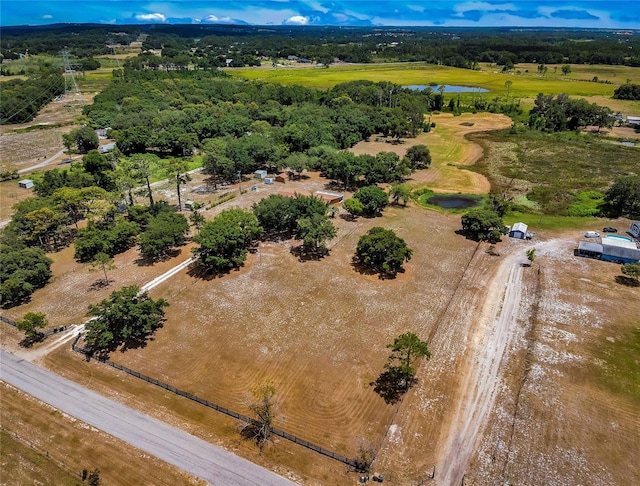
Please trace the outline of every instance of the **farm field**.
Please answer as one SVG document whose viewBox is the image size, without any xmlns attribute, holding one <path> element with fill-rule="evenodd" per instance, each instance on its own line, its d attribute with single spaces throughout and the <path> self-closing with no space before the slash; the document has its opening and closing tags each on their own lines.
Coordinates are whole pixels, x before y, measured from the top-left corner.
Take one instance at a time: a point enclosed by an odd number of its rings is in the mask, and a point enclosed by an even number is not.
<svg viewBox="0 0 640 486">
<path fill-rule="evenodd" d="M 554 65 L 549 65 L 550 72 L 543 76 L 536 74 L 537 65 L 516 65 L 516 73 L 501 73 L 499 66 L 482 66 L 479 71 L 420 63 L 381 63 L 353 65 L 336 64 L 326 69 L 314 67 L 276 68 L 239 68 L 225 69 L 230 75 L 253 79 L 327 89 L 339 83 L 364 79 L 375 82 L 388 81 L 403 85 L 426 85 L 434 83 L 434 91 L 440 84 L 460 85 L 487 89 L 491 92 L 482 96 L 507 96 L 506 80 L 512 83 L 508 94 L 515 98 L 521 98 L 524 105 L 530 107 L 538 93 L 553 94 L 564 93 L 571 96 L 597 99 L 601 103 L 607 106 L 612 102 L 612 109 L 630 113 L 640 113 L 640 102 L 636 101 L 612 100 L 614 89 L 628 80 L 640 84 L 640 69 L 623 66 L 574 66 L 578 75 L 561 76 L 552 73 Z M 610 80 L 612 84 L 589 82 L 595 76 Z M 467 93 L 460 93 L 461 100 L 471 96 Z M 452 95 L 444 94 L 447 99 Z"/>
</svg>

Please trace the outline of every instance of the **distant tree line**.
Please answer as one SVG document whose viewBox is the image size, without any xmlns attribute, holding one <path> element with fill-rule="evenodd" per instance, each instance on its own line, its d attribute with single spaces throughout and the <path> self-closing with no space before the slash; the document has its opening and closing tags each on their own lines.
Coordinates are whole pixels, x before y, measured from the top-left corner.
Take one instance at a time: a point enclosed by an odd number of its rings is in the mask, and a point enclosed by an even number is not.
<svg viewBox="0 0 640 486">
<path fill-rule="evenodd" d="M 21 79 L 14 79 L 2 83 L 2 96 L 0 96 L 0 124 L 15 124 L 29 122 L 34 118 L 41 108 L 47 104 L 56 96 L 63 94 L 65 89 L 65 82 L 60 70 L 46 69 L 25 80 Z"/>
<path fill-rule="evenodd" d="M 59 55 L 62 48 L 66 49 L 71 55 L 77 58 L 87 58 L 111 53 L 108 45 L 113 44 L 128 45 L 137 39 L 141 31 L 140 26 L 112 26 L 54 24 L 41 26 L 11 26 L 3 27 L 0 39 L 0 53 L 3 59 L 12 60 L 26 54 L 33 55 L 42 54 Z"/>
<path fill-rule="evenodd" d="M 228 58 L 237 67 L 256 64 L 266 59 L 280 59 L 294 56 L 328 64 L 336 58 L 346 62 L 363 63 L 378 61 L 418 61 L 474 69 L 482 62 L 507 66 L 523 62 L 550 64 L 613 64 L 640 66 L 640 41 L 631 36 L 615 36 L 610 31 L 567 29 L 480 29 L 421 27 L 358 27 L 272 26 L 268 28 L 242 25 L 161 25 L 109 26 L 56 24 L 49 26 L 35 26 L 5 27 L 0 42 L 0 52 L 5 59 L 14 59 L 24 52 L 57 54 L 63 45 L 73 54 L 80 58 L 109 53 L 108 46 L 115 43 L 128 45 L 142 33 L 147 33 L 142 50 L 162 49 L 162 56 L 177 62 L 185 55 L 193 66 L 224 67 Z"/>
</svg>

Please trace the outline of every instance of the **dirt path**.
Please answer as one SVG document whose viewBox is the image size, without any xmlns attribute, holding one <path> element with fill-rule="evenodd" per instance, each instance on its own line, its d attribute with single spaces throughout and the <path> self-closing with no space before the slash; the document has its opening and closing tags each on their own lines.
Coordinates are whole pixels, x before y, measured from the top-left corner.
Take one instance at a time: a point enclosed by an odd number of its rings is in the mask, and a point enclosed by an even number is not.
<svg viewBox="0 0 640 486">
<path fill-rule="evenodd" d="M 487 287 L 487 292 L 478 314 L 478 323 L 475 327 L 475 334 L 469 336 L 470 352 L 463 368 L 464 376 L 457 392 L 457 404 L 448 428 L 444 432 L 445 442 L 439 455 L 438 468 L 438 483 L 455 485 L 460 484 L 464 477 L 465 471 L 483 436 L 486 425 L 490 417 L 495 411 L 497 396 L 504 386 L 505 363 L 517 341 L 517 336 L 522 332 L 521 323 L 526 320 L 528 310 L 522 300 L 522 279 L 524 271 L 535 271 L 535 269 L 522 266 L 527 261 L 524 252 L 530 245 L 512 245 Z M 535 243 L 536 251 L 540 254 L 560 252 L 566 241 L 562 239 L 554 239 Z"/>
<path fill-rule="evenodd" d="M 461 399 L 458 404 L 446 436 L 447 441 L 441 455 L 437 470 L 440 484 L 456 485 L 460 483 L 477 441 L 481 436 L 486 419 L 492 411 L 495 399 L 501 380 L 501 364 L 508 348 L 513 339 L 517 325 L 516 320 L 520 305 L 520 295 L 523 256 L 520 252 L 514 252 L 505 258 L 488 288 L 487 294 L 481 310 L 477 334 L 471 339 L 473 348 L 472 357 L 467 364 L 466 372 L 458 395 Z"/>
<path fill-rule="evenodd" d="M 61 346 L 67 344 L 79 334 L 83 332 L 86 323 L 74 325 L 62 333 L 52 338 L 42 346 L 35 348 L 19 349 L 14 352 L 15 355 L 27 361 L 34 362 L 43 358 Z M 146 292 L 159 285 L 188 267 L 194 261 L 192 257 L 170 269 L 161 275 L 155 278 L 141 287 L 140 292 Z"/>
</svg>

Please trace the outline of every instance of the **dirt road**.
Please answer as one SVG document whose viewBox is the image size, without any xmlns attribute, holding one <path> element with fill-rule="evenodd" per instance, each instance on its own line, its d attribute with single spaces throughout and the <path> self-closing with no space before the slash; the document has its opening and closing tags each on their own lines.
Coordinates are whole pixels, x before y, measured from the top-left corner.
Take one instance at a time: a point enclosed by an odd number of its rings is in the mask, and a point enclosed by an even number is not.
<svg viewBox="0 0 640 486">
<path fill-rule="evenodd" d="M 60 410 L 71 415 L 177 467 L 216 485 L 241 486 L 251 485 L 280 486 L 295 484 L 288 480 L 211 444 L 123 405 L 92 392 L 75 383 L 18 358 L 4 350 L 0 350 L 0 379 L 15 386 Z"/>
<path fill-rule="evenodd" d="M 473 348 L 459 394 L 460 398 L 447 435 L 447 441 L 441 454 L 438 469 L 438 483 L 454 485 L 460 484 L 469 461 L 474 451 L 476 443 L 482 434 L 486 420 L 493 409 L 495 398 L 501 382 L 501 365 L 517 328 L 517 316 L 520 305 L 520 294 L 523 256 L 521 252 L 514 252 L 505 258 L 489 286 L 482 308 L 478 331 L 471 341 Z"/>
</svg>

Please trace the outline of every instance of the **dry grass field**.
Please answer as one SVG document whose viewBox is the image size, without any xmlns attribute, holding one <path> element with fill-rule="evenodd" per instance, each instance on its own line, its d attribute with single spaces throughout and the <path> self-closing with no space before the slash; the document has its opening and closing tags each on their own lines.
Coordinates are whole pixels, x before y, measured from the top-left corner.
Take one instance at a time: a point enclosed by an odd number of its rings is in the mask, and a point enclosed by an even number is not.
<svg viewBox="0 0 640 486">
<path fill-rule="evenodd" d="M 99 469 L 103 484 L 123 485 L 138 484 L 169 484 L 200 485 L 205 483 L 153 457 L 148 456 L 133 447 L 67 415 L 61 413 L 42 402 L 4 383 L 0 383 L 0 415 L 2 424 L 0 456 L 2 467 L 0 482 L 7 485 L 32 484 L 60 486 L 83 484 L 80 477 L 82 470 Z"/>
<path fill-rule="evenodd" d="M 436 192 L 460 192 L 468 194 L 485 194 L 489 192 L 490 186 L 488 180 L 478 173 L 465 170 L 466 166 L 473 165 L 482 155 L 482 148 L 479 144 L 472 142 L 465 137 L 469 133 L 480 132 L 495 129 L 508 128 L 512 123 L 511 119 L 503 115 L 486 113 L 476 114 L 467 113 L 456 117 L 451 114 L 440 114 L 431 116 L 431 121 L 436 123 L 436 127 L 430 133 L 423 133 L 414 138 L 405 138 L 400 145 L 383 141 L 376 141 L 374 136 L 371 141 L 364 141 L 357 144 L 351 149 L 354 153 L 374 155 L 381 151 L 396 152 L 401 158 L 412 145 L 423 144 L 429 147 L 432 157 L 432 163 L 428 170 L 417 172 L 411 175 L 408 181 L 414 189 L 427 186 Z"/>
<path fill-rule="evenodd" d="M 460 217 L 411 206 L 387 208 L 381 218 L 334 219 L 339 235 L 329 243 L 330 254 L 322 260 L 301 262 L 291 251 L 291 242 L 262 243 L 241 270 L 204 280 L 184 270 L 149 292 L 168 301 L 167 321 L 145 348 L 113 353 L 112 360 L 244 414 L 250 389 L 268 381 L 275 386 L 280 407 L 276 427 L 352 458 L 363 440 L 380 450 L 373 468 L 396 485 L 426 479 L 436 465 L 436 484 L 526 484 L 640 484 L 640 469 L 634 456 L 640 436 L 639 350 L 637 320 L 640 288 L 623 284 L 618 265 L 573 257 L 573 250 L 582 231 L 534 229 L 537 239 L 527 242 L 505 238 L 492 250 L 458 235 Z M 124 402 L 306 485 L 354 485 L 358 478 L 342 464 L 280 439 L 260 453 L 252 443 L 241 440 L 234 420 L 93 361 L 87 362 L 64 346 L 54 349 L 51 340 L 28 350 L 18 348 L 19 332 L 3 324 L 0 330 L 2 346 L 101 393 Z M 53 254 L 53 281 L 34 293 L 31 302 L 1 313 L 16 320 L 29 311 L 45 311 L 53 326 L 83 322 L 87 307 L 125 285 L 145 284 L 191 256 L 188 244 L 174 258 L 151 265 L 140 264 L 136 248 L 116 257 L 110 288 L 99 287 L 100 275 L 73 260 L 73 247 Z M 489 187 L 483 176 L 463 169 L 482 155 L 482 147 L 463 138 L 466 133 L 509 126 L 510 120 L 499 115 L 467 115 L 459 116 L 437 115 L 435 131 L 398 145 L 373 140 L 353 147 L 356 154 L 392 150 L 402 155 L 412 143 L 426 143 L 434 156 L 431 168 L 413 175 L 410 184 L 443 192 L 484 193 Z M 126 449 L 98 431 L 92 431 L 91 451 L 71 458 L 66 451 L 87 439 L 73 435 L 80 426 L 49 410 L 57 423 L 49 429 L 38 421 L 47 419 L 38 403 L 3 387 L 2 424 L 11 432 L 44 446 L 61 443 L 57 460 L 73 471 L 87 467 L 85 457 Z M 429 341 L 433 359 L 419 363 L 418 383 L 398 405 L 387 405 L 368 385 L 383 369 L 390 341 L 408 330 Z M 374 225 L 394 229 L 415 252 L 405 271 L 389 281 L 356 272 L 351 261 L 359 237 Z M 281 189 L 319 190 L 328 182 L 311 173 L 306 179 L 241 193 L 237 185 L 208 195 L 195 192 L 205 179 L 196 173 L 182 197 L 209 204 L 226 191 L 238 196 L 205 212 L 208 219 L 227 207 L 248 207 L 255 201 Z M 111 484 L 150 483 L 134 474 L 154 474 L 152 484 L 184 484 L 190 479 L 133 451 L 126 455 L 128 471 L 115 456 L 98 465 Z M 176 202 L 171 186 L 162 182 L 155 186 L 156 198 Z M 535 247 L 539 255 L 532 267 L 523 267 L 526 249 Z"/>
</svg>

